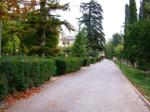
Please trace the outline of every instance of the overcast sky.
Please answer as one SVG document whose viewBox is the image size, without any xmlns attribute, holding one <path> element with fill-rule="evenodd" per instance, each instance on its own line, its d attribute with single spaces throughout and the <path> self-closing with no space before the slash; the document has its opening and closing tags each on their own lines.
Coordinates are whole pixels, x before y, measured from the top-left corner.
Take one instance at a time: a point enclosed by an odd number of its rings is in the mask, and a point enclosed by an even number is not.
<svg viewBox="0 0 150 112">
<path fill-rule="evenodd" d="M 125 4 L 129 2 L 129 0 L 97 0 L 101 5 L 103 9 L 103 15 L 104 19 L 103 20 L 103 25 L 105 36 L 105 37 L 107 40 L 112 37 L 112 36 L 114 33 L 123 31 L 123 29 L 121 27 L 123 26 L 124 20 L 125 8 Z M 91 0 L 59 0 L 63 3 L 70 3 L 70 10 L 66 12 L 61 13 L 61 14 L 65 20 L 69 21 L 77 30 L 78 28 L 78 22 L 76 18 L 79 18 L 81 16 L 80 9 L 80 3 L 84 2 L 88 2 Z M 140 0 L 136 0 L 137 4 L 137 9 L 139 9 Z M 64 31 L 65 35 L 71 35 L 75 33 L 73 33 L 69 34 L 65 29 Z"/>
</svg>

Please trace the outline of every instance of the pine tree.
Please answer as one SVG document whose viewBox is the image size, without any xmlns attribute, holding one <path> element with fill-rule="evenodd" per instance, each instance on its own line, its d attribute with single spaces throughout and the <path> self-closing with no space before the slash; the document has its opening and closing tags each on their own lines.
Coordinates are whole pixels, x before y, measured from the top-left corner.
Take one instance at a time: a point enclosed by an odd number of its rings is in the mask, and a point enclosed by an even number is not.
<svg viewBox="0 0 150 112">
<path fill-rule="evenodd" d="M 30 26 L 28 29 L 29 33 L 26 35 L 30 34 L 30 39 L 29 38 L 24 38 L 23 42 L 24 46 L 28 49 L 31 49 L 31 54 L 33 54 L 35 50 L 40 56 L 42 50 L 43 54 L 44 52 L 48 54 L 54 54 L 49 52 L 52 51 L 56 49 L 59 41 L 59 35 L 61 27 L 61 25 L 65 25 L 69 30 L 74 30 L 72 26 L 66 21 L 64 20 L 65 21 L 60 20 L 59 15 L 56 14 L 56 16 L 54 13 L 52 14 L 53 11 L 60 10 L 66 10 L 69 8 L 69 4 L 66 4 L 62 5 L 58 2 L 55 0 L 40 0 L 39 5 L 40 7 L 41 8 L 30 13 L 29 14 L 29 15 L 26 22 Z M 30 43 L 27 41 L 31 40 L 32 43 Z"/>
<path fill-rule="evenodd" d="M 87 54 L 86 41 L 86 36 L 83 30 L 79 32 L 77 36 L 74 44 L 72 50 L 72 55 L 78 57 L 85 57 Z"/>
<path fill-rule="evenodd" d="M 80 9 L 83 15 L 80 19 L 80 23 L 84 25 L 85 25 L 87 32 L 88 33 L 87 36 L 89 43 L 90 47 L 94 50 L 99 51 L 103 50 L 105 42 L 104 33 L 103 34 L 102 20 L 103 18 L 102 13 L 103 11 L 101 5 L 94 0 L 92 0 L 88 3 L 82 3 L 80 7 Z"/>
<path fill-rule="evenodd" d="M 137 17 L 137 11 L 136 4 L 135 0 L 130 0 L 129 11 L 129 24 L 132 24 L 138 20 Z"/>
</svg>

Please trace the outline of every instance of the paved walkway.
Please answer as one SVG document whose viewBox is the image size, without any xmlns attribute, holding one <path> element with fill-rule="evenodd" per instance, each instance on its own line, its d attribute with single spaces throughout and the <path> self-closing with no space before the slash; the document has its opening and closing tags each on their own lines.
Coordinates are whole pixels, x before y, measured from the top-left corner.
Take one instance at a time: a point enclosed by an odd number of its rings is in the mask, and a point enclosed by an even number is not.
<svg viewBox="0 0 150 112">
<path fill-rule="evenodd" d="M 126 79 L 115 64 L 112 62 L 108 60 L 104 60 L 101 62 L 86 68 L 82 69 L 79 71 L 68 75 L 52 83 L 45 85 L 44 89 L 38 94 L 37 94 L 26 100 L 22 100 L 17 102 L 17 104 L 8 109 L 6 112 L 150 112 L 143 101 L 140 98 Z"/>
</svg>

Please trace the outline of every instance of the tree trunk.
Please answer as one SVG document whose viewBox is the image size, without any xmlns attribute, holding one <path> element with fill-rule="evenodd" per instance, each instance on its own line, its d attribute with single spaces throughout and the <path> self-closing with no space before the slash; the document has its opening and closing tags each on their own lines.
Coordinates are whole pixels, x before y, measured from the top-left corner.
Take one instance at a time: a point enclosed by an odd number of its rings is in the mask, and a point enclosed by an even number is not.
<svg viewBox="0 0 150 112">
<path fill-rule="evenodd" d="M 2 34 L 2 20 L 0 20 L 0 59 L 1 57 L 1 53 L 2 55 L 1 48 L 2 50 L 1 42 L 2 36 L 1 38 Z"/>
</svg>

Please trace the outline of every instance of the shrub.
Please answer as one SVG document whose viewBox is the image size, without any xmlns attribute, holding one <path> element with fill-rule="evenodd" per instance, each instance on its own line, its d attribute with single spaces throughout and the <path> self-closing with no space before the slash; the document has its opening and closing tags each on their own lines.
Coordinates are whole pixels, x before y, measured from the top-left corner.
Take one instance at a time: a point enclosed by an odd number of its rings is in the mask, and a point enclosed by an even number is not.
<svg viewBox="0 0 150 112">
<path fill-rule="evenodd" d="M 57 70 L 57 74 L 60 75 L 67 73 L 73 72 L 80 69 L 81 68 L 83 63 L 83 59 L 79 58 L 71 58 L 67 57 L 69 58 L 63 58 L 65 59 L 59 58 L 57 58 L 56 61 Z"/>
<path fill-rule="evenodd" d="M 96 61 L 99 62 L 104 59 L 104 56 L 99 56 L 101 57 L 97 57 Z"/>
<path fill-rule="evenodd" d="M 90 63 L 93 64 L 97 62 L 97 59 L 95 58 L 90 58 Z"/>
<path fill-rule="evenodd" d="M 7 80 L 5 76 L 4 75 L 0 75 L 0 100 L 2 100 L 8 93 L 8 89 Z"/>
<path fill-rule="evenodd" d="M 150 71 L 150 60 L 148 59 L 140 58 L 142 59 L 138 59 L 137 62 L 137 68 L 145 71 Z"/>
<path fill-rule="evenodd" d="M 55 62 L 52 60 L 48 59 L 34 58 L 36 59 L 30 58 L 19 59 L 11 58 L 10 59 L 6 59 L 1 61 L 0 64 L 0 74 L 2 74 L 6 77 L 7 81 L 0 80 L 0 86 L 4 88 L 7 88 L 4 85 L 8 86 L 9 89 L 8 92 L 12 92 L 18 90 L 20 91 L 25 90 L 28 88 L 35 87 L 33 86 L 38 86 L 44 82 L 48 80 L 49 80 L 50 77 L 56 73 L 56 69 Z M 2 95 L 1 91 L 0 94 L 1 95 Z"/>
<path fill-rule="evenodd" d="M 12 92 L 17 91 L 22 91 L 32 87 L 35 87 L 40 85 L 51 78 L 52 75 L 60 75 L 72 72 L 79 70 L 82 66 L 87 66 L 91 63 L 96 63 L 96 58 L 86 58 L 64 57 L 58 57 L 51 59 L 42 58 L 34 57 L 21 57 L 17 56 L 19 57 L 13 57 L 9 58 L 7 57 L 3 57 L 0 61 L 0 74 L 3 74 L 1 75 L 0 76 L 0 100 L 1 100 L 7 95 Z"/>
<path fill-rule="evenodd" d="M 90 64 L 90 58 L 83 58 L 83 66 L 89 66 Z"/>
</svg>

